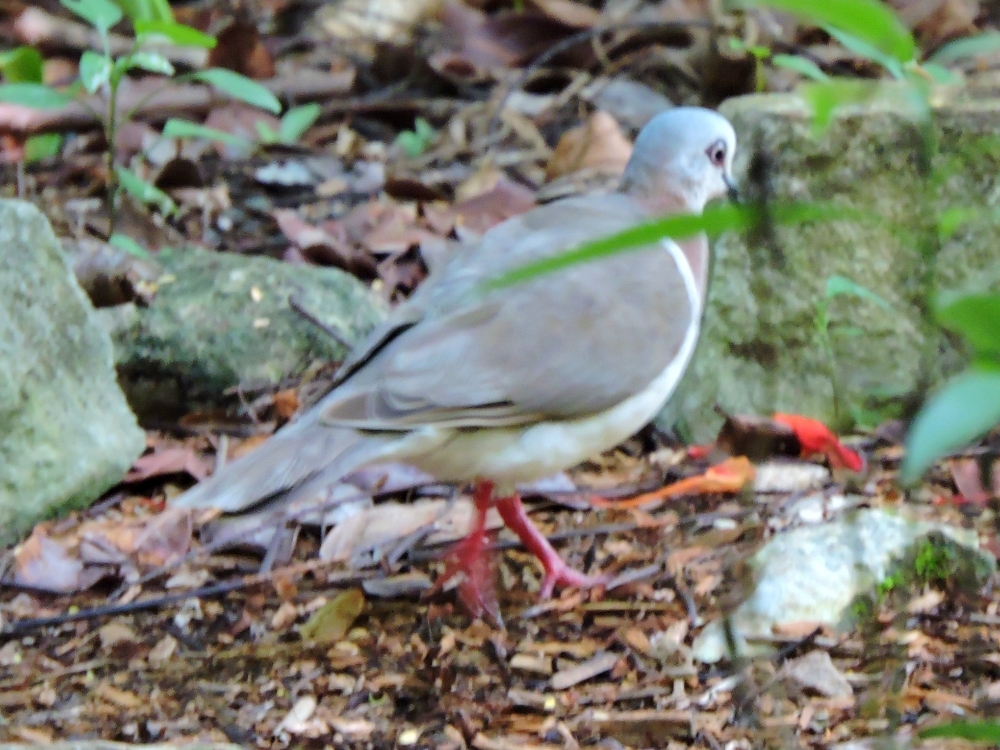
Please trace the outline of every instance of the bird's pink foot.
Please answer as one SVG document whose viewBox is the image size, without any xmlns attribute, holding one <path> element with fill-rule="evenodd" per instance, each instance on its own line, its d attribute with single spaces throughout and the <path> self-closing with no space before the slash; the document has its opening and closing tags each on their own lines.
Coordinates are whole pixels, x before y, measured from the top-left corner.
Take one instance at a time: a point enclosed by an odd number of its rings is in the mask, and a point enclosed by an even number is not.
<svg viewBox="0 0 1000 750">
<path fill-rule="evenodd" d="M 589 576 L 568 566 L 562 559 L 547 539 L 532 523 L 518 495 L 514 495 L 497 500 L 497 509 L 507 527 L 514 531 L 528 550 L 541 561 L 544 571 L 544 576 L 539 596 L 544 600 L 551 596 L 556 586 L 576 587 L 581 589 L 590 588 L 604 584 L 610 579 L 606 576 Z"/>
<path fill-rule="evenodd" d="M 435 583 L 431 591 L 439 591 L 456 575 L 461 573 L 465 576 L 458 588 L 459 599 L 472 617 L 487 617 L 497 624 L 502 623 L 495 588 L 495 573 L 488 549 L 489 538 L 486 529 L 486 517 L 491 504 L 492 485 L 486 482 L 475 485 L 474 498 L 476 515 L 472 529 L 466 537 L 454 545 L 444 556 L 449 561 L 445 570 Z"/>
</svg>

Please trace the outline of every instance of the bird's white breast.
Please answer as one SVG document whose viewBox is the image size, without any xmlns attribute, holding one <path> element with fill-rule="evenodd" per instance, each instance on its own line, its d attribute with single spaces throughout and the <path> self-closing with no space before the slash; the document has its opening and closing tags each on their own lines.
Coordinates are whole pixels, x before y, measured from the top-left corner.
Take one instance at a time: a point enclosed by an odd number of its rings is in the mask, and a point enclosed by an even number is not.
<svg viewBox="0 0 1000 750">
<path fill-rule="evenodd" d="M 603 412 L 579 419 L 544 422 L 529 426 L 497 429 L 469 430 L 430 427 L 414 430 L 397 445 L 399 453 L 408 456 L 406 460 L 443 481 L 462 482 L 485 477 L 496 482 L 499 490 L 512 489 L 513 484 L 536 480 L 573 466 L 618 444 L 632 435 L 654 418 L 675 390 L 692 356 L 699 333 L 702 302 L 691 266 L 676 243 L 665 239 L 662 244 L 670 253 L 682 277 L 691 307 L 691 314 L 681 347 L 669 365 L 642 391 Z"/>
</svg>

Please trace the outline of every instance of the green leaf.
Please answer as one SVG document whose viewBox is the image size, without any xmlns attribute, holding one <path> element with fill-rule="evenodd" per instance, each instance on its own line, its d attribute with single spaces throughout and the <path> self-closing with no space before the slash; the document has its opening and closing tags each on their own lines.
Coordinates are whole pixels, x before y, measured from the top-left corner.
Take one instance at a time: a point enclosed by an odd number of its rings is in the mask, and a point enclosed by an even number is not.
<svg viewBox="0 0 1000 750">
<path fill-rule="evenodd" d="M 952 379 L 925 404 L 915 418 L 907 438 L 906 453 L 900 475 L 901 481 L 907 484 L 916 481 L 935 460 L 968 444 L 985 433 L 1000 422 L 1000 372 L 991 370 L 974 370 L 962 374 Z"/>
<path fill-rule="evenodd" d="M 29 137 L 26 141 L 24 146 L 25 162 L 30 164 L 45 159 L 54 157 L 59 155 L 63 142 L 63 136 L 58 133 L 47 133 Z"/>
<path fill-rule="evenodd" d="M 977 35 L 961 38 L 944 45 L 928 58 L 928 62 L 942 65 L 981 55 L 994 53 L 1000 51 L 1000 32 L 993 29 Z"/>
<path fill-rule="evenodd" d="M 253 80 L 229 70 L 218 68 L 212 68 L 192 74 L 193 79 L 202 81 L 212 86 L 221 92 L 256 107 L 278 114 L 281 110 L 281 103 L 270 90 Z"/>
<path fill-rule="evenodd" d="M 250 145 L 247 140 L 236 135 L 195 123 L 171 118 L 165 123 L 162 133 L 165 137 L 188 138 L 200 138 L 217 141 L 240 148 L 245 148 Z"/>
<path fill-rule="evenodd" d="M 937 228 L 939 237 L 943 241 L 950 239 L 955 232 L 963 225 L 971 222 L 979 218 L 982 213 L 978 210 L 973 208 L 961 207 L 951 207 L 944 210 L 939 214 L 937 222 Z"/>
<path fill-rule="evenodd" d="M 874 303 L 886 310 L 892 311 L 892 307 L 889 302 L 874 292 L 848 278 L 838 275 L 831 275 L 827 280 L 825 295 L 828 300 L 838 296 L 854 296 Z"/>
<path fill-rule="evenodd" d="M 865 41 L 887 55 L 903 63 L 913 60 L 916 54 L 916 45 L 912 36 L 905 26 L 887 5 L 877 0 L 738 0 L 737 5 L 747 6 L 768 7 L 789 13 L 819 27 L 833 27 Z"/>
<path fill-rule="evenodd" d="M 882 51 L 874 45 L 865 40 L 854 35 L 832 27 L 827 27 L 825 31 L 844 46 L 848 51 L 877 63 L 887 70 L 895 79 L 900 80 L 904 79 L 903 69 L 900 61 Z"/>
<path fill-rule="evenodd" d="M 963 296 L 937 311 L 937 318 L 942 325 L 963 335 L 975 349 L 981 352 L 1000 353 L 1000 294 L 976 294 Z"/>
<path fill-rule="evenodd" d="M 294 143 L 315 123 L 321 112 L 320 106 L 315 102 L 290 109 L 281 117 L 279 132 L 280 140 L 284 143 Z"/>
<path fill-rule="evenodd" d="M 41 54 L 31 46 L 21 46 L 10 50 L 0 53 L 0 71 L 9 83 L 43 83 L 43 60 Z"/>
<path fill-rule="evenodd" d="M 132 54 L 128 57 L 130 69 L 137 68 L 153 73 L 168 76 L 172 76 L 175 71 L 174 67 L 170 61 L 163 55 L 157 52 L 149 51 L 139 51 Z"/>
<path fill-rule="evenodd" d="M 813 109 L 813 127 L 814 133 L 822 132 L 829 124 L 836 110 L 845 105 L 862 103 L 872 98 L 878 91 L 877 84 L 873 81 L 839 78 L 833 78 L 826 82 L 803 84 L 799 88 L 803 97 Z"/>
<path fill-rule="evenodd" d="M 139 20 L 134 23 L 137 36 L 140 42 L 144 42 L 151 37 L 163 37 L 177 45 L 213 49 L 218 41 L 213 37 L 187 25 L 161 20 Z"/>
<path fill-rule="evenodd" d="M 142 259 L 147 259 L 151 257 L 150 252 L 129 236 L 118 233 L 114 233 L 107 242 L 112 246 L 117 248 L 135 257 Z"/>
<path fill-rule="evenodd" d="M 260 121 L 256 121 L 255 126 L 261 141 L 266 144 L 276 144 L 282 142 L 280 134 L 264 122 Z"/>
<path fill-rule="evenodd" d="M 955 721 L 923 729 L 919 733 L 920 739 L 944 738 L 958 738 L 976 742 L 987 742 L 994 745 L 1000 744 L 1000 723 L 993 721 Z"/>
<path fill-rule="evenodd" d="M 177 207 L 173 200 L 168 195 L 158 188 L 147 182 L 130 170 L 121 166 L 115 166 L 115 171 L 121 187 L 142 203 L 157 206 L 162 213 L 171 214 L 177 211 Z"/>
<path fill-rule="evenodd" d="M 79 78 L 84 87 L 89 93 L 93 94 L 110 81 L 112 62 L 110 58 L 104 55 L 86 49 L 82 54 L 79 65 Z"/>
<path fill-rule="evenodd" d="M 426 119 L 417 116 L 413 131 L 403 131 L 397 137 L 395 142 L 402 147 L 405 153 L 411 158 L 418 156 L 424 152 L 436 136 L 436 132 Z"/>
<path fill-rule="evenodd" d="M 59 0 L 62 5 L 86 21 L 104 35 L 124 17 L 121 8 L 109 0 Z"/>
<path fill-rule="evenodd" d="M 935 83 L 949 85 L 959 85 L 963 83 L 964 79 L 962 75 L 941 65 L 931 62 L 925 62 L 919 66 L 924 72 L 931 76 Z"/>
<path fill-rule="evenodd" d="M 829 81 L 829 76 L 824 72 L 812 61 L 804 57 L 796 55 L 778 54 L 771 57 L 771 63 L 775 66 L 791 70 L 805 77 L 815 81 Z"/>
<path fill-rule="evenodd" d="M 55 109 L 63 107 L 71 101 L 71 97 L 43 84 L 21 83 L 0 84 L 0 101 L 19 105 L 35 109 Z"/>
<path fill-rule="evenodd" d="M 620 233 L 591 242 L 564 253 L 525 265 L 503 274 L 486 284 L 487 288 L 497 288 L 521 282 L 580 263 L 608 256 L 617 253 L 649 246 L 667 238 L 679 240 L 704 232 L 710 236 L 716 236 L 724 232 L 742 230 L 756 226 L 764 218 L 778 224 L 790 224 L 855 217 L 857 213 L 845 208 L 811 204 L 790 203 L 772 205 L 767 216 L 753 206 L 726 204 L 708 207 L 701 215 L 682 214 L 660 219 L 633 227 Z"/>
<path fill-rule="evenodd" d="M 173 22 L 173 15 L 168 0 L 115 0 L 116 4 L 120 6 L 128 18 L 135 23 L 141 21 L 152 21 Z"/>
</svg>

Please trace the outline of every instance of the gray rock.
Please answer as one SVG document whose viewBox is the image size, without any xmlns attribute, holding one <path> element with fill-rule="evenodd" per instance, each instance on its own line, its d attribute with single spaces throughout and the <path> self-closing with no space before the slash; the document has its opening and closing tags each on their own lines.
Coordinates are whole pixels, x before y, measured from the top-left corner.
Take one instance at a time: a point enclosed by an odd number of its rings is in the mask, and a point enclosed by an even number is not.
<svg viewBox="0 0 1000 750">
<path fill-rule="evenodd" d="M 851 606 L 859 597 L 872 594 L 879 583 L 891 573 L 893 566 L 908 554 L 920 540 L 937 531 L 957 544 L 957 549 L 966 553 L 973 565 L 991 569 L 996 565 L 991 555 L 979 551 L 976 532 L 947 525 L 909 520 L 900 515 L 869 508 L 833 522 L 803 527 L 777 535 L 750 560 L 756 582 L 752 593 L 738 608 L 730 620 L 737 646 L 741 652 L 750 654 L 759 651 L 745 641 L 752 636 L 770 636 L 774 625 L 798 622 L 815 622 L 837 627 L 849 624 L 852 617 Z M 728 653 L 722 622 L 712 622 L 695 639 L 693 649 L 695 658 L 704 662 L 716 662 Z"/>
<path fill-rule="evenodd" d="M 356 278 L 335 269 L 299 266 L 264 258 L 191 250 L 162 252 L 156 257 L 166 272 L 158 281 L 158 291 L 149 307 L 120 306 L 99 311 L 112 334 L 119 377 L 131 404 L 142 419 L 174 417 L 203 406 L 217 406 L 228 388 L 278 383 L 287 376 L 303 374 L 312 363 L 342 360 L 346 348 L 295 311 L 288 301 L 292 295 L 311 313 L 346 342 L 354 343 L 385 315 L 385 307 Z"/>
<path fill-rule="evenodd" d="M 89 302 L 78 285 L 47 220 L 35 207 L 23 201 L 0 201 L 0 245 L 4 257 L 0 269 L 0 546 L 9 544 L 40 519 L 74 507 L 83 507 L 118 482 L 144 448 L 145 440 L 115 380 L 111 345 Z"/>
<path fill-rule="evenodd" d="M 952 103 L 935 110 L 941 152 L 933 165 L 948 171 L 929 207 L 920 170 L 918 129 L 903 106 L 883 98 L 871 105 L 844 109 L 823 135 L 812 137 L 810 110 L 797 96 L 784 94 L 740 97 L 726 101 L 720 110 L 734 122 L 740 144 L 735 170 L 744 188 L 753 188 L 747 173 L 752 161 L 761 166 L 776 199 L 827 202 L 871 213 L 874 221 L 839 221 L 777 227 L 775 246 L 747 245 L 742 236 L 728 235 L 717 241 L 709 303 L 696 358 L 663 421 L 682 415 L 700 441 L 713 437 L 721 419 L 711 411 L 716 403 L 731 413 L 769 414 L 779 409 L 833 421 L 833 395 L 828 362 L 817 340 L 814 319 L 829 276 L 840 274 L 879 294 L 893 306 L 892 314 L 868 301 L 842 296 L 830 304 L 836 372 L 845 406 L 860 404 L 881 390 L 902 398 L 914 391 L 923 368 L 921 357 L 926 347 L 941 348 L 931 361 L 936 379 L 960 365 L 960 359 L 935 330 L 925 330 L 920 317 L 922 260 L 918 228 L 928 226 L 935 207 L 951 206 L 995 211 L 1000 198 L 1000 100 Z M 1000 222 L 980 221 L 966 225 L 944 244 L 937 265 L 942 290 L 958 290 L 974 284 L 980 289 L 1000 290 Z"/>
<path fill-rule="evenodd" d="M 803 656 L 785 663 L 780 674 L 799 688 L 816 692 L 825 697 L 840 698 L 853 696 L 853 690 L 847 678 L 835 667 L 827 651 L 813 650 Z"/>
</svg>

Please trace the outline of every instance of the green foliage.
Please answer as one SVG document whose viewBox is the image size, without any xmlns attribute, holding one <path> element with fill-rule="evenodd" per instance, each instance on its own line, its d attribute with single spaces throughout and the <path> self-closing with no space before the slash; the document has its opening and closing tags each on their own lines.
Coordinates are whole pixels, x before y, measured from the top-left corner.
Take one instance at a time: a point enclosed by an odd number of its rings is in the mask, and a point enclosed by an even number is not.
<svg viewBox="0 0 1000 750">
<path fill-rule="evenodd" d="M 146 259 L 150 258 L 150 253 L 133 239 L 126 235 L 115 233 L 109 238 L 108 243 L 114 247 L 120 249 L 129 254 L 141 259 Z"/>
<path fill-rule="evenodd" d="M 249 143 L 241 137 L 196 123 L 172 118 L 165 123 L 162 132 L 163 136 L 177 138 L 201 138 L 220 142 L 240 148 L 248 147 Z"/>
<path fill-rule="evenodd" d="M 987 742 L 994 745 L 1000 744 L 1000 722 L 985 720 L 983 721 L 955 721 L 923 729 L 919 733 L 920 739 L 948 738 L 962 739 L 975 742 Z"/>
<path fill-rule="evenodd" d="M 211 36 L 185 25 L 175 23 L 171 20 L 136 20 L 134 24 L 137 38 L 140 43 L 147 41 L 154 41 L 160 38 L 165 39 L 177 45 L 213 49 L 217 43 L 215 38 Z"/>
<path fill-rule="evenodd" d="M 770 206 L 766 218 L 763 211 L 755 206 L 727 204 L 710 206 L 700 215 L 681 214 L 659 219 L 636 226 L 614 235 L 590 242 L 567 252 L 522 266 L 504 274 L 489 282 L 488 287 L 496 288 L 529 280 L 538 276 L 577 264 L 629 250 L 634 250 L 654 244 L 666 238 L 680 240 L 703 232 L 712 237 L 731 231 L 744 231 L 757 226 L 764 219 L 781 224 L 791 224 L 844 218 L 858 215 L 841 207 L 791 203 Z"/>
<path fill-rule="evenodd" d="M 840 275 L 832 275 L 827 279 L 824 295 L 817 301 L 814 319 L 814 328 L 818 342 L 827 359 L 833 395 L 834 417 L 837 422 L 841 421 L 841 403 L 842 399 L 836 367 L 836 361 L 831 333 L 830 307 L 835 298 L 852 297 L 878 305 L 892 315 L 894 311 L 890 304 L 883 298 L 860 284 Z M 855 335 L 856 329 L 848 328 L 834 329 L 842 335 Z"/>
<path fill-rule="evenodd" d="M 30 46 L 21 46 L 10 50 L 0 53 L 0 72 L 6 81 L 14 83 L 43 83 L 43 60 L 39 52 Z"/>
<path fill-rule="evenodd" d="M 168 0 L 115 0 L 116 3 L 133 23 L 140 21 L 147 21 L 172 23 L 174 19 Z"/>
<path fill-rule="evenodd" d="M 322 111 L 317 103 L 311 103 L 289 109 L 281 119 L 278 132 L 261 122 L 256 123 L 257 129 L 263 143 L 268 144 L 295 144 L 309 128 L 315 123 Z"/>
<path fill-rule="evenodd" d="M 919 545 L 914 560 L 914 571 L 919 581 L 928 584 L 941 584 L 954 574 L 957 568 L 957 558 L 953 549 L 947 545 L 935 543 L 932 539 L 927 539 Z"/>
<path fill-rule="evenodd" d="M 413 158 L 423 153 L 433 141 L 436 136 L 436 131 L 423 117 L 416 117 L 413 131 L 404 131 L 399 134 L 396 141 L 403 149 L 407 156 Z"/>
<path fill-rule="evenodd" d="M 818 26 L 835 28 L 852 35 L 888 56 L 903 63 L 913 60 L 916 54 L 916 44 L 906 27 L 886 5 L 876 0 L 826 0 L 819 2 L 812 0 L 748 0 L 739 4 L 746 6 L 760 5 L 789 13 Z"/>
<path fill-rule="evenodd" d="M 220 92 L 251 105 L 275 114 L 280 113 L 282 107 L 276 96 L 268 89 L 255 81 L 233 71 L 219 68 L 212 68 L 191 74 L 190 78 L 207 83 Z"/>
</svg>

